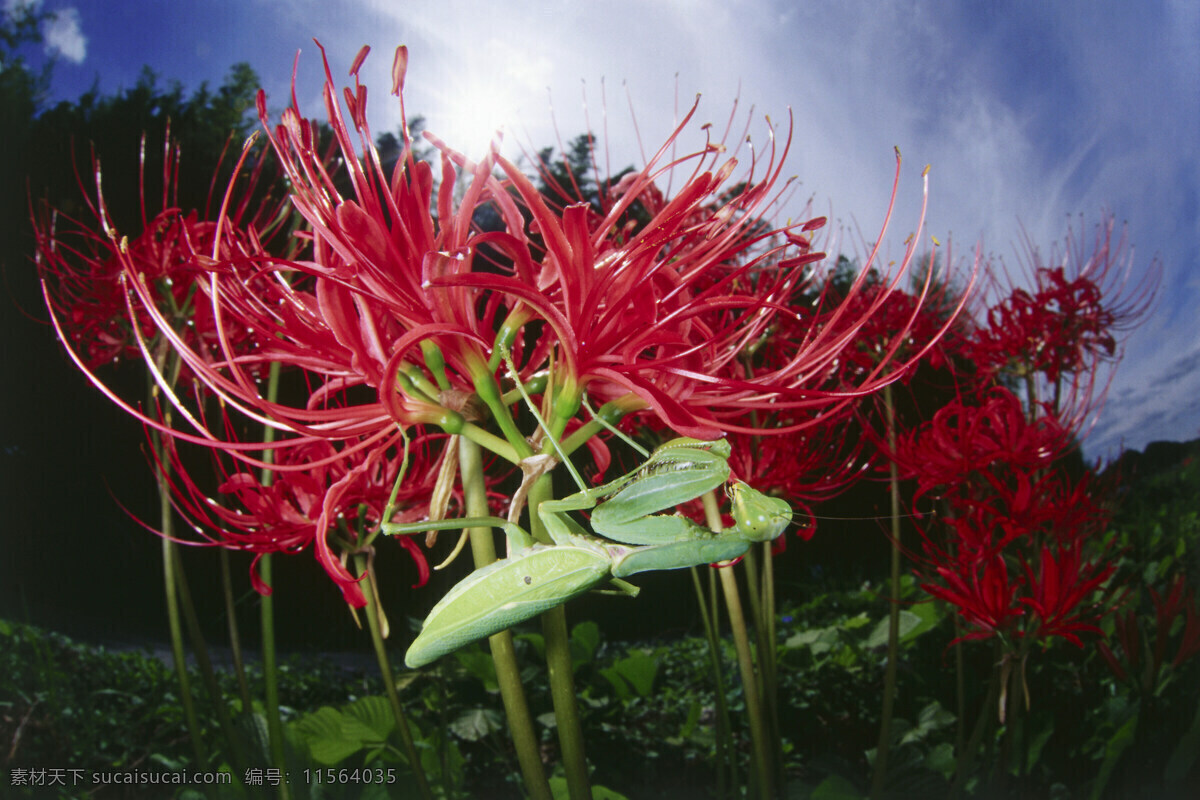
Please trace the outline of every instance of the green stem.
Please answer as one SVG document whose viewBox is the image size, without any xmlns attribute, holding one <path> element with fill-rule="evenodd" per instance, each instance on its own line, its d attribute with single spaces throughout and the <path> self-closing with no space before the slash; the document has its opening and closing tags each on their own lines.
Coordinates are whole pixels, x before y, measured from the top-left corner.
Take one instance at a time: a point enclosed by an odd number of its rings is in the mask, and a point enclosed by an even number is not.
<svg viewBox="0 0 1200 800">
<path fill-rule="evenodd" d="M 757 781 L 758 794 L 764 800 L 769 800 L 773 795 L 772 785 L 773 777 L 769 762 L 762 708 L 746 624 L 733 567 L 729 566 L 718 570 L 738 660 L 749 724 L 754 766 L 751 777 Z M 714 494 L 710 491 L 702 496 L 708 527 L 716 533 L 722 530 L 720 513 Z M 754 793 L 752 785 L 750 794 Z"/>
<path fill-rule="evenodd" d="M 485 448 L 511 463 L 517 464 L 522 457 L 509 442 L 469 422 L 463 424 L 460 431 L 460 435 Z"/>
<path fill-rule="evenodd" d="M 261 556 L 258 563 L 259 579 L 270 593 L 260 596 L 260 617 L 262 641 L 261 645 L 264 686 L 264 698 L 270 745 L 271 762 L 276 768 L 286 772 L 286 757 L 278 687 L 278 668 L 275 641 L 272 564 L 272 554 L 266 553 Z M 278 795 L 281 800 L 287 800 L 290 796 L 286 781 L 280 781 Z"/>
<path fill-rule="evenodd" d="M 730 755 L 730 778 L 731 794 L 738 797 L 740 790 L 739 767 L 737 757 L 735 736 L 726 698 L 723 694 L 720 702 L 725 711 L 725 728 L 727 740 L 727 748 Z M 721 604 L 718 589 L 718 569 L 708 568 L 708 593 L 710 604 L 710 615 L 713 620 L 714 631 L 719 635 L 720 629 L 720 614 Z"/>
<path fill-rule="evenodd" d="M 773 796 L 772 784 L 773 774 L 770 769 L 765 738 L 766 733 L 748 634 L 733 568 L 727 567 L 718 570 L 728 613 L 737 654 L 749 722 L 752 749 L 758 786 L 758 793 L 762 800 L 770 800 Z"/>
<path fill-rule="evenodd" d="M 168 472 L 168 461 L 160 434 L 155 430 L 150 436 L 157 466 L 155 472 L 160 504 L 160 530 L 162 537 L 161 547 L 165 597 L 172 653 L 185 719 L 198 769 L 207 768 L 208 756 L 203 742 L 186 662 L 179 597 L 177 547 L 173 539 L 173 520 Z M 168 356 L 168 349 L 164 341 L 156 354 L 156 369 L 161 375 Z M 147 408 L 156 408 L 155 385 L 152 380 L 147 387 Z M 169 412 L 163 420 L 166 425 L 171 425 Z"/>
<path fill-rule="evenodd" d="M 691 567 L 690 571 L 698 601 L 702 622 L 709 648 L 711 673 L 713 677 L 716 708 L 716 800 L 723 800 L 726 796 L 726 766 L 730 767 L 732 771 L 733 789 L 736 793 L 736 768 L 731 757 L 733 752 L 732 744 L 727 747 L 726 739 L 730 736 L 729 718 L 722 673 L 718 631 L 716 621 L 708 611 L 708 602 L 696 567 Z M 710 578 L 714 577 L 709 569 Z"/>
<path fill-rule="evenodd" d="M 181 607 L 199 672 L 207 694 L 217 715 L 218 723 L 229 749 L 230 759 L 237 773 L 244 775 L 247 765 L 242 757 L 247 751 L 241 736 L 236 731 L 222 693 L 218 685 L 200 625 L 198 620 L 178 548 L 174 548 L 172 555 L 175 561 L 176 583 Z"/>
<path fill-rule="evenodd" d="M 260 617 L 265 709 L 269 734 L 271 760 L 274 767 L 286 773 L 287 764 L 278 688 L 278 668 L 275 637 L 272 557 L 271 553 L 263 553 L 258 563 L 260 580 L 268 593 L 260 596 Z M 272 362 L 269 371 L 267 394 L 268 401 L 273 402 L 277 399 L 280 371 L 280 362 Z M 270 445 L 275 440 L 275 427 L 265 425 L 263 435 L 263 445 Z M 266 488 L 273 484 L 274 472 L 268 468 L 263 468 L 260 483 Z M 290 791 L 286 781 L 281 781 L 278 788 L 278 797 L 282 800 L 290 800 Z M 267 447 L 264 451 L 262 460 L 269 464 L 273 463 L 275 450 Z"/>
<path fill-rule="evenodd" d="M 195 703 L 187 670 L 183 640 L 182 621 L 180 615 L 176 574 L 177 562 L 174 556 L 175 543 L 164 534 L 162 541 L 162 555 L 168 620 L 172 652 L 186 724 L 193 747 L 193 752 L 198 769 L 205 769 L 208 763 L 208 757 L 202 741 Z M 168 518 L 170 505 L 164 494 L 164 503 L 167 508 L 163 516 Z"/>
<path fill-rule="evenodd" d="M 592 796 L 590 786 L 581 724 L 573 678 L 573 667 L 564 605 L 560 605 L 542 614 L 545 653 L 557 730 L 570 797 L 574 800 L 590 800 Z M 536 540 L 544 541 L 548 538 L 536 509 L 545 501 L 550 499 L 550 482 L 543 477 L 530 489 L 529 500 L 531 532 Z"/>
<path fill-rule="evenodd" d="M 769 645 L 764 649 L 765 657 L 760 666 L 765 689 L 764 696 L 770 730 L 773 760 L 776 770 L 776 788 L 781 791 L 786 785 L 786 765 L 779 716 L 777 669 L 777 634 L 772 542 L 761 543 L 763 554 L 763 566 L 762 575 L 764 619 L 764 636 Z"/>
<path fill-rule="evenodd" d="M 367 553 L 354 554 L 355 565 L 358 576 L 366 576 L 362 583 L 367 604 L 365 610 L 373 646 L 385 689 L 397 728 L 401 736 L 404 752 L 414 776 L 420 796 L 425 800 L 433 800 L 433 795 L 414 744 L 408 722 L 401 705 L 394 678 L 394 673 L 389 660 L 380 623 L 379 610 L 376 600 L 377 588 L 373 573 L 369 566 Z"/>
<path fill-rule="evenodd" d="M 552 800 L 552 794 L 542 764 L 538 740 L 523 688 L 510 632 L 505 630 L 488 638 L 508 724 L 527 791 L 534 800 Z M 489 513 L 480 447 L 475 442 L 459 436 L 459 465 L 462 482 L 465 510 L 468 515 L 485 516 Z M 495 561 L 496 555 L 491 527 L 471 528 L 469 533 L 475 567 L 481 568 Z"/>
<path fill-rule="evenodd" d="M 239 631 L 236 618 L 236 611 L 233 593 L 229 551 L 225 548 L 219 548 L 223 596 L 233 665 L 239 688 L 242 714 L 251 714 L 252 704 L 248 681 L 245 670 Z"/>
<path fill-rule="evenodd" d="M 1171 788 L 1181 788 L 1197 757 L 1200 752 L 1200 705 L 1199 703 L 1189 729 L 1180 739 L 1175 749 L 1168 760 L 1164 773 L 1164 779 L 1167 786 Z"/>
<path fill-rule="evenodd" d="M 896 689 L 899 646 L 901 548 L 900 537 L 900 495 L 897 463 L 893 460 L 889 463 L 889 476 L 891 511 L 890 599 L 888 633 L 887 659 L 880 726 L 871 789 L 871 800 L 878 800 L 882 795 L 887 773 L 887 766 L 891 741 L 891 727 Z M 889 452 L 896 452 L 895 414 L 890 383 L 883 389 L 885 426 Z"/>
<path fill-rule="evenodd" d="M 951 789 L 950 798 L 957 797 L 963 789 L 970 774 L 975 755 L 985 734 L 991 723 L 1000 692 L 1001 674 L 1000 654 L 1001 650 L 998 642 L 997 644 L 993 668 L 987 694 L 984 700 L 970 738 L 966 746 L 958 755 L 953 783 Z"/>
<path fill-rule="evenodd" d="M 962 627 L 957 615 L 954 615 L 955 636 L 956 640 L 954 643 L 956 675 L 956 708 L 957 718 L 955 752 L 960 753 L 964 752 L 967 738 L 965 671 L 962 636 L 963 632 Z"/>
<path fill-rule="evenodd" d="M 782 759 L 782 744 L 779 733 L 775 702 L 777 694 L 773 685 L 774 641 L 773 606 L 770 583 L 772 573 L 769 541 L 765 545 L 765 552 L 761 558 L 757 547 L 751 546 L 745 557 L 745 566 L 754 632 L 757 673 L 758 695 L 762 701 L 765 726 L 765 743 L 770 748 L 769 761 L 776 770 L 775 785 L 782 785 L 782 776 L 778 775 Z"/>
<path fill-rule="evenodd" d="M 477 395 L 488 408 L 505 438 L 515 451 L 518 460 L 532 455 L 533 451 L 525 437 L 517 427 L 509 408 L 504 402 L 502 393 L 494 375 L 483 362 L 470 365 L 473 382 Z"/>
</svg>

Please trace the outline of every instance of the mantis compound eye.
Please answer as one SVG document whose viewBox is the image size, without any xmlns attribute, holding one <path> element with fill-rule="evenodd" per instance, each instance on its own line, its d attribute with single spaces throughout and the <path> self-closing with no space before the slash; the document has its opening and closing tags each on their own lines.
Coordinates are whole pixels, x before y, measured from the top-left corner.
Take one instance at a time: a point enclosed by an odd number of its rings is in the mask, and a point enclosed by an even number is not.
<svg viewBox="0 0 1200 800">
<path fill-rule="evenodd" d="M 738 481 L 730 486 L 729 493 L 733 506 L 732 513 L 739 533 L 746 539 L 752 541 L 770 541 L 782 534 L 791 521 L 792 509 L 785 501 L 765 495 L 742 482 Z"/>
</svg>

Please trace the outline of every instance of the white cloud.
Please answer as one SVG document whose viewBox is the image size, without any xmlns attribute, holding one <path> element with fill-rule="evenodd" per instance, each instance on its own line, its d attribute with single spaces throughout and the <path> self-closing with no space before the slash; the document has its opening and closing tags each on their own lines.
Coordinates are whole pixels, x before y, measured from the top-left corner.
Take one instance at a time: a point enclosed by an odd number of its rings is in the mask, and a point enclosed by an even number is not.
<svg viewBox="0 0 1200 800">
<path fill-rule="evenodd" d="M 55 17 L 46 23 L 43 30 L 46 52 L 76 64 L 80 63 L 85 59 L 87 50 L 87 38 L 83 35 L 80 15 L 76 8 L 70 7 L 55 11 Z"/>
</svg>

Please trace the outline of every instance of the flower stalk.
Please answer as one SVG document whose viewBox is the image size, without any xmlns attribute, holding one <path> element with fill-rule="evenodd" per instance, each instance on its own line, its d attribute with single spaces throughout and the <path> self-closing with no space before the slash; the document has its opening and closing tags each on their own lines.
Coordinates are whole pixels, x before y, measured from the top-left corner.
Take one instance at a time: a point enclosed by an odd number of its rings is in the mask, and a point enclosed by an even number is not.
<svg viewBox="0 0 1200 800">
<path fill-rule="evenodd" d="M 891 742 L 891 727 L 896 689 L 899 648 L 900 594 L 900 572 L 901 562 L 899 470 L 894 460 L 889 460 L 889 479 L 891 543 L 889 585 L 890 583 L 887 653 L 879 738 L 877 744 L 871 787 L 871 800 L 878 800 L 882 796 L 887 774 L 887 765 Z M 884 425 L 889 453 L 896 451 L 896 418 L 891 384 L 883 388 Z"/>
<path fill-rule="evenodd" d="M 417 786 L 417 791 L 424 800 L 433 800 L 433 794 L 424 771 L 419 755 L 416 750 L 407 718 L 401 705 L 394 674 L 387 652 L 381 625 L 377 586 L 373 570 L 370 566 L 370 553 L 356 552 L 354 558 L 357 573 L 366 585 L 365 595 L 367 600 L 365 611 L 373 648 L 393 717 L 401 737 L 403 749 Z"/>
<path fill-rule="evenodd" d="M 509 730 L 516 751 L 526 790 L 533 800 L 552 800 L 553 796 L 542 764 L 538 739 L 521 680 L 511 632 L 507 629 L 488 638 Z M 458 437 L 458 453 L 465 512 L 469 517 L 487 516 L 489 512 L 481 451 L 478 445 L 465 437 Z M 491 527 L 468 529 L 475 568 L 480 569 L 497 560 Z"/>
<path fill-rule="evenodd" d="M 737 773 L 737 768 L 723 675 L 720 642 L 715 570 L 707 569 L 709 585 L 707 596 L 700 579 L 698 567 L 691 567 L 690 571 L 710 655 L 710 670 L 713 681 L 716 710 L 716 779 L 715 794 L 716 800 L 723 800 L 727 796 L 736 796 L 739 787 Z M 709 597 L 712 601 L 711 612 L 709 606 Z"/>
<path fill-rule="evenodd" d="M 752 773 L 751 795 L 756 793 L 763 800 L 771 800 L 774 796 L 773 782 L 774 774 L 768 753 L 767 737 L 768 733 L 764 719 L 758 677 L 755 671 L 753 656 L 733 564 L 718 568 L 722 592 L 730 622 L 746 704 L 754 769 Z M 709 528 L 715 531 L 722 530 L 721 518 L 715 497 L 711 491 L 702 497 Z"/>
</svg>

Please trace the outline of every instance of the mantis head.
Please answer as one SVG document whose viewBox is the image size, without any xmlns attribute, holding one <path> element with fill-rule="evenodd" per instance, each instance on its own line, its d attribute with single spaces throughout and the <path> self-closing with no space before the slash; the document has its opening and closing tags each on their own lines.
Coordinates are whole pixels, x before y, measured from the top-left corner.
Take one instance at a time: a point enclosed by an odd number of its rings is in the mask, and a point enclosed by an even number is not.
<svg viewBox="0 0 1200 800">
<path fill-rule="evenodd" d="M 785 501 L 765 495 L 740 481 L 736 481 L 729 487 L 729 493 L 732 503 L 732 515 L 735 521 L 737 530 L 744 539 L 751 541 L 770 541 L 781 535 L 791 521 L 792 509 Z"/>
</svg>

